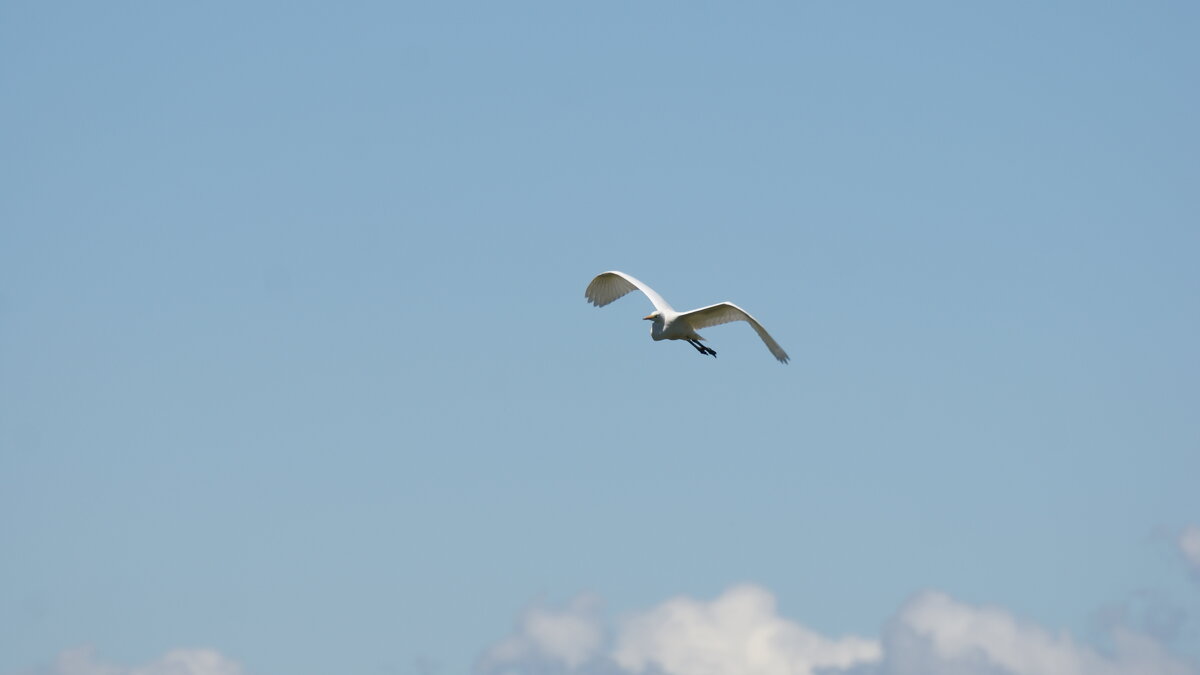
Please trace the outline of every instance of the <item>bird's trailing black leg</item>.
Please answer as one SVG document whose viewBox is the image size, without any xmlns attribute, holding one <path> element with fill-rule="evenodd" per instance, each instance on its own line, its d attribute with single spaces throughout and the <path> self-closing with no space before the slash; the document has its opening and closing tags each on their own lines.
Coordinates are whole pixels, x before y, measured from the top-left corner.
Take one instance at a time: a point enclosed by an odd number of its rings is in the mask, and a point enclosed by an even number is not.
<svg viewBox="0 0 1200 675">
<path fill-rule="evenodd" d="M 702 354 L 706 354 L 711 355 L 715 358 L 717 354 L 715 351 L 696 340 L 688 339 L 687 341 Z"/>
</svg>

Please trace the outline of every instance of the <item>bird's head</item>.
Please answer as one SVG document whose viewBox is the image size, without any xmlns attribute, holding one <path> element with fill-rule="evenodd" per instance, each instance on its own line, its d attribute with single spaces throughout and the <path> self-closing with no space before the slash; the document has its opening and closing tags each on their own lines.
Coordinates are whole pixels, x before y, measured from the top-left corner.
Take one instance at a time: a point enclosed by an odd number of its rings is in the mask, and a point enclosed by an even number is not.
<svg viewBox="0 0 1200 675">
<path fill-rule="evenodd" d="M 661 317 L 661 313 L 658 311 L 656 311 L 642 318 L 645 320 L 649 320 L 653 321 L 658 319 Z"/>
</svg>

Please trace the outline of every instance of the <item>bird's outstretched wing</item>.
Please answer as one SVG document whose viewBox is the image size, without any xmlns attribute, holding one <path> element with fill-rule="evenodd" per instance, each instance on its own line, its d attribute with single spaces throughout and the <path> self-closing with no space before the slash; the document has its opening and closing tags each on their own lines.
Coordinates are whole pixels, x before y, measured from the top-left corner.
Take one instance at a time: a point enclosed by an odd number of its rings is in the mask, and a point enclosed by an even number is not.
<svg viewBox="0 0 1200 675">
<path fill-rule="evenodd" d="M 723 302 L 694 310 L 680 315 L 679 319 L 685 320 L 696 330 L 736 321 L 745 321 L 754 329 L 770 351 L 779 361 L 786 364 L 790 358 L 780 345 L 776 342 L 756 319 L 733 303 Z"/>
<path fill-rule="evenodd" d="M 610 271 L 598 275 L 591 281 L 584 294 L 587 300 L 598 307 L 604 306 L 622 297 L 632 291 L 639 290 L 647 296 L 657 310 L 661 312 L 674 312 L 673 308 L 654 290 L 634 277 L 619 271 Z"/>
</svg>

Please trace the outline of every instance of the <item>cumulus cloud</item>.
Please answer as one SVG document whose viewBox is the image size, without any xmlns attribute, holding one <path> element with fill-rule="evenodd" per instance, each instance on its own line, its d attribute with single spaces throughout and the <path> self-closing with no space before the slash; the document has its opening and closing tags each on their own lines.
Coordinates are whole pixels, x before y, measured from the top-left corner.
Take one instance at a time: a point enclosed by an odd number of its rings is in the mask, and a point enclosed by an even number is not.
<svg viewBox="0 0 1200 675">
<path fill-rule="evenodd" d="M 687 598 L 672 599 L 644 613 L 630 617 L 621 625 L 612 658 L 625 671 L 641 674 L 649 669 L 669 675 L 810 675 L 823 668 L 844 668 L 878 661 L 882 653 L 878 641 L 854 637 L 831 639 L 777 614 L 775 598 L 763 588 L 746 585 L 732 588 L 710 603 Z"/>
<path fill-rule="evenodd" d="M 1199 671 L 1194 666 L 1172 656 L 1162 644 L 1150 637 L 1119 626 L 1113 628 L 1111 634 L 1112 649 L 1107 654 L 1077 642 L 1066 632 L 1055 633 L 1030 622 L 1020 620 L 1003 609 L 968 605 L 939 592 L 926 592 L 909 601 L 885 630 L 883 674 L 894 675 L 1132 675 L 1148 673 L 1163 675 L 1193 675 Z"/>
<path fill-rule="evenodd" d="M 595 598 L 577 601 L 563 610 L 531 609 L 522 616 L 513 635 L 496 644 L 480 661 L 480 672 L 492 675 L 902 675 L 1200 675 L 1200 666 L 1170 653 L 1162 641 L 1121 624 L 1109 627 L 1109 644 L 1102 649 L 1077 641 L 1066 631 L 1053 631 L 1019 618 L 1004 609 L 971 605 L 939 592 L 924 592 L 905 603 L 885 626 L 879 639 L 826 636 L 778 614 L 774 596 L 763 588 L 747 585 L 733 587 L 710 602 L 681 596 L 632 614 L 611 626 L 597 613 Z"/>
<path fill-rule="evenodd" d="M 605 636 L 605 632 L 598 599 L 593 596 L 579 596 L 562 610 L 540 607 L 528 608 L 518 620 L 513 634 L 490 648 L 480 661 L 480 669 L 484 672 L 542 672 L 574 672 L 599 655 Z"/>
<path fill-rule="evenodd" d="M 878 641 L 852 637 L 832 639 L 778 615 L 774 596 L 760 587 L 746 585 L 734 587 L 710 602 L 685 597 L 673 598 L 646 611 L 630 614 L 611 629 L 598 612 L 595 598 L 579 599 L 563 610 L 534 609 L 524 612 L 513 634 L 489 649 L 480 661 L 478 671 L 489 674 L 622 675 L 649 673 L 656 675 L 817 675 L 820 669 L 875 663 L 881 657 Z"/>
<path fill-rule="evenodd" d="M 239 664 L 210 649 L 179 649 L 168 652 L 159 659 L 147 664 L 128 667 L 102 663 L 97 659 L 93 647 L 83 647 L 62 652 L 50 668 L 36 671 L 36 675 L 243 675 L 243 670 Z"/>
<path fill-rule="evenodd" d="M 1178 546 L 1186 561 L 1194 573 L 1200 575 L 1200 526 L 1192 525 L 1184 528 L 1178 539 Z"/>
</svg>

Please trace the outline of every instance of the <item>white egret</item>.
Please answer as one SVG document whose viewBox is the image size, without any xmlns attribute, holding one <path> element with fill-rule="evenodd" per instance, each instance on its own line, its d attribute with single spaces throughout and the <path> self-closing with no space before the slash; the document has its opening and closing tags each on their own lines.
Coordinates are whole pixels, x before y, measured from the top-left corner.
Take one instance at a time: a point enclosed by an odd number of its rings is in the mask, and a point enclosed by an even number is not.
<svg viewBox="0 0 1200 675">
<path fill-rule="evenodd" d="M 634 290 L 639 290 L 644 293 L 655 307 L 655 311 L 642 318 L 652 321 L 651 335 L 654 340 L 685 340 L 701 353 L 716 356 L 716 351 L 701 343 L 704 339 L 695 331 L 713 326 L 736 321 L 745 321 L 754 329 L 770 351 L 782 363 L 788 363 L 789 357 L 785 351 L 751 315 L 732 303 L 724 302 L 681 313 L 676 311 L 656 292 L 638 279 L 619 271 L 609 271 L 596 276 L 588 286 L 585 292 L 586 299 L 597 307 L 605 306 Z"/>
</svg>

